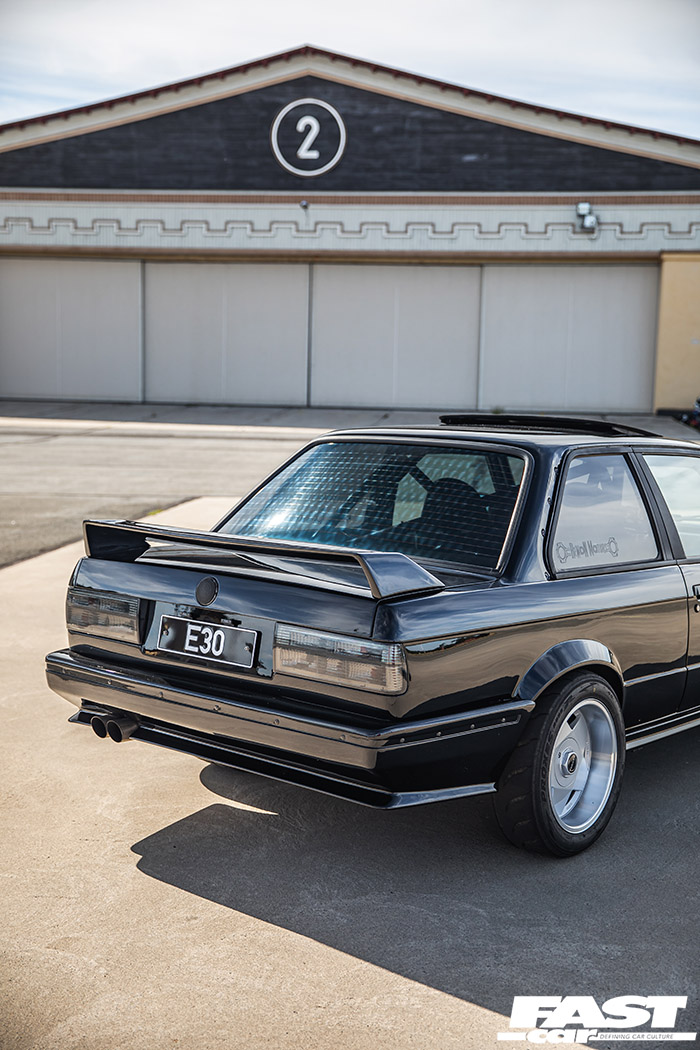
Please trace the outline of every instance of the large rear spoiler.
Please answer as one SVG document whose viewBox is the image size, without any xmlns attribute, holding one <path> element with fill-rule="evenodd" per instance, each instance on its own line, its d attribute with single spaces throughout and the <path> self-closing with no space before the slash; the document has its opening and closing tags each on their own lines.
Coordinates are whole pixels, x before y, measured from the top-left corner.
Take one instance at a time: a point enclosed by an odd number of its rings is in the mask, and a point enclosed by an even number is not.
<svg viewBox="0 0 700 1050">
<path fill-rule="evenodd" d="M 121 520 L 86 520 L 83 525 L 86 554 L 92 558 L 116 561 L 133 561 L 150 550 L 153 544 L 166 543 L 277 557 L 299 557 L 320 562 L 337 562 L 354 563 L 362 569 L 373 597 L 378 599 L 443 589 L 443 583 L 408 556 L 397 552 L 378 552 L 266 539 L 181 529 Z"/>
</svg>

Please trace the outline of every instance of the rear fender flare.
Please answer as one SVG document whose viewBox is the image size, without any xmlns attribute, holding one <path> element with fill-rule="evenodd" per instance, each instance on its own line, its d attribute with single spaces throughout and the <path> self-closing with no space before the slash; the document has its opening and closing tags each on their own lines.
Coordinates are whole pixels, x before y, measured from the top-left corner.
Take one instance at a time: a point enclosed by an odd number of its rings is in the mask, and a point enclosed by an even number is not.
<svg viewBox="0 0 700 1050">
<path fill-rule="evenodd" d="M 558 679 L 573 671 L 598 668 L 618 693 L 623 703 L 624 699 L 624 681 L 620 664 L 613 652 L 601 643 L 593 640 L 583 639 L 576 639 L 559 643 L 548 650 L 537 659 L 520 679 L 513 694 L 515 698 L 534 702 L 541 694 Z"/>
</svg>

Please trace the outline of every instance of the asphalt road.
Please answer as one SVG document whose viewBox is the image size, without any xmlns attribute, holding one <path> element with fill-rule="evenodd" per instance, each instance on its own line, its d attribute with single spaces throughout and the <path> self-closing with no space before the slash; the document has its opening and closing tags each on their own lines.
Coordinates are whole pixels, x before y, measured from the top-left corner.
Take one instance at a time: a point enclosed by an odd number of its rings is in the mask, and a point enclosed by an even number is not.
<svg viewBox="0 0 700 1050">
<path fill-rule="evenodd" d="M 281 438 L 276 441 L 187 434 L 152 435 L 145 431 L 134 433 L 105 430 L 19 432 L 0 428 L 0 533 L 3 538 L 0 554 L 0 565 L 10 564 L 80 538 L 83 518 L 137 518 L 194 497 L 206 495 L 228 496 L 231 504 L 304 442 L 304 438 Z"/>
<path fill-rule="evenodd" d="M 591 995 L 601 1002 L 617 995 L 688 995 L 688 1007 L 679 1016 L 679 1031 L 700 1030 L 700 967 L 698 963 L 700 818 L 699 731 L 690 732 L 629 754 L 620 808 L 595 848 L 567 862 L 532 856 L 510 848 L 498 831 L 488 797 L 388 813 L 376 812 L 252 775 L 239 774 L 141 743 L 114 745 L 66 722 L 72 708 L 49 691 L 43 677 L 43 654 L 64 645 L 63 608 L 66 581 L 81 548 L 76 543 L 0 569 L 0 618 L 3 805 L 0 809 L 0 1049 L 13 1050 L 488 1050 L 507 1029 L 513 995 Z M 44 441 L 21 440 L 3 444 L 3 482 L 13 494 L 92 514 L 97 500 L 110 500 L 120 516 L 128 498 L 150 508 L 214 490 L 221 500 L 197 500 L 166 513 L 164 521 L 204 528 L 219 516 L 223 506 L 302 441 L 295 436 L 182 438 L 56 433 Z M 50 513 L 36 533 L 56 544 Z M 27 498 L 24 521 L 31 521 L 32 506 Z"/>
</svg>

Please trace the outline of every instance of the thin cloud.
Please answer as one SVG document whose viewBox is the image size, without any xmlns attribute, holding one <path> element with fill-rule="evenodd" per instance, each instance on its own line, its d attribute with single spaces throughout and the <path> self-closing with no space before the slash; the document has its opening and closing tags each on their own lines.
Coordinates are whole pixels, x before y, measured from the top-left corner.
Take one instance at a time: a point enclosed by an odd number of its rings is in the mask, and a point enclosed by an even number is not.
<svg viewBox="0 0 700 1050">
<path fill-rule="evenodd" d="M 404 0 L 399 20 L 395 4 L 375 0 L 354 0 L 351 13 L 321 0 L 269 0 L 262 6 L 232 4 L 225 0 L 105 0 L 4 0 L 0 5 L 4 36 L 0 49 L 0 120 L 6 121 L 126 93 L 215 70 L 307 42 L 497 94 L 700 138 L 700 2 L 691 0 L 585 0 L 493 0 L 486 6 L 479 0 L 433 0 L 428 11 L 423 0 Z"/>
</svg>

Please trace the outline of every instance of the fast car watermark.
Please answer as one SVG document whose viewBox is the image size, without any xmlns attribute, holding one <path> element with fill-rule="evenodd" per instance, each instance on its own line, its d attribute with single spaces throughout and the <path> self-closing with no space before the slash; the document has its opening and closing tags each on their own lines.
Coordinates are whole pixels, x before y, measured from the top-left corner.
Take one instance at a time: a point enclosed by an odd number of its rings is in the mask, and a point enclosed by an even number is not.
<svg viewBox="0 0 700 1050">
<path fill-rule="evenodd" d="M 687 1007 L 687 996 L 652 996 L 622 995 L 608 999 L 600 1007 L 593 996 L 514 996 L 510 1022 L 510 1031 L 497 1032 L 497 1039 L 503 1041 L 524 1041 L 536 1044 L 573 1044 L 586 1045 L 604 1041 L 610 1042 L 634 1041 L 675 1042 L 696 1040 L 697 1032 L 676 1031 L 679 1013 Z"/>
</svg>

